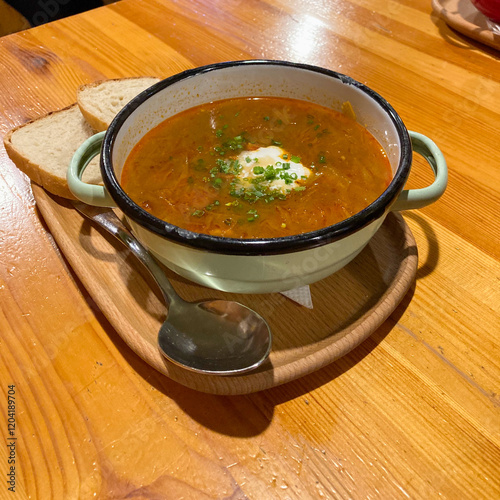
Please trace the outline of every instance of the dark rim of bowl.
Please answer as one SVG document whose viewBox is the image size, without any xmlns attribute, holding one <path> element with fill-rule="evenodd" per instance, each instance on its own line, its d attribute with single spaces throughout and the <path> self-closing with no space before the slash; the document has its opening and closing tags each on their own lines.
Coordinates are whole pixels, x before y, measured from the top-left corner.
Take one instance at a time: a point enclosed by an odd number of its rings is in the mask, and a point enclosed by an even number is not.
<svg viewBox="0 0 500 500">
<path fill-rule="evenodd" d="M 217 253 L 239 255 L 264 255 L 294 252 L 321 246 L 343 238 L 361 229 L 384 215 L 403 189 L 409 174 L 412 158 L 411 142 L 405 125 L 391 105 L 377 93 L 363 84 L 345 75 L 326 69 L 310 65 L 274 60 L 245 60 L 218 63 L 184 71 L 155 84 L 141 93 L 131 101 L 119 112 L 110 125 L 104 139 L 101 153 L 101 172 L 105 186 L 120 209 L 129 217 L 141 226 L 158 235 L 172 241 L 191 247 Z M 249 66 L 271 65 L 292 67 L 325 75 L 339 80 L 344 84 L 351 85 L 364 92 L 384 110 L 395 126 L 401 143 L 399 165 L 391 182 L 387 188 L 377 199 L 364 209 L 349 218 L 330 226 L 314 231 L 285 237 L 252 239 L 242 239 L 228 238 L 192 232 L 175 226 L 155 217 L 133 202 L 121 187 L 112 167 L 112 152 L 117 134 L 127 118 L 147 99 L 167 87 L 182 80 L 211 71 L 244 65 Z"/>
</svg>

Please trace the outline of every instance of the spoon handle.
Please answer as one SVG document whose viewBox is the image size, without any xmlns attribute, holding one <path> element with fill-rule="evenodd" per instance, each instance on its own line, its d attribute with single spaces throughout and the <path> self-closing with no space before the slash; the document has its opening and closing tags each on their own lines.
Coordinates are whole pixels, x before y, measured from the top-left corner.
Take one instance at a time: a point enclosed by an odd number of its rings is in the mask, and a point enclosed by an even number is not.
<svg viewBox="0 0 500 500">
<path fill-rule="evenodd" d="M 82 215 L 95 222 L 127 246 L 132 253 L 137 257 L 150 273 L 160 288 L 168 306 L 174 301 L 183 301 L 176 292 L 162 269 L 153 257 L 146 249 L 132 234 L 111 209 L 91 206 L 77 201 L 72 201 L 73 205 Z"/>
</svg>

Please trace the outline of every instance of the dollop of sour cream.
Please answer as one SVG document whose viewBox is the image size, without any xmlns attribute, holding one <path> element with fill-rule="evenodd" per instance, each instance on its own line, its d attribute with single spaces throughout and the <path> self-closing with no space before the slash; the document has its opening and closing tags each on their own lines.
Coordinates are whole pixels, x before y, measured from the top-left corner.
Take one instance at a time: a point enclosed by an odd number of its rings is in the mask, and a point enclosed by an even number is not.
<svg viewBox="0 0 500 500">
<path fill-rule="evenodd" d="M 311 174 L 311 170 L 303 165 L 298 157 L 292 155 L 281 148 L 276 146 L 269 146 L 267 147 L 261 147 L 252 151 L 243 151 L 238 155 L 237 159 L 241 168 L 238 174 L 239 184 L 246 187 L 251 186 L 253 181 L 265 178 L 259 183 L 271 191 L 280 191 L 283 195 L 294 189 L 300 188 L 302 184 Z"/>
</svg>

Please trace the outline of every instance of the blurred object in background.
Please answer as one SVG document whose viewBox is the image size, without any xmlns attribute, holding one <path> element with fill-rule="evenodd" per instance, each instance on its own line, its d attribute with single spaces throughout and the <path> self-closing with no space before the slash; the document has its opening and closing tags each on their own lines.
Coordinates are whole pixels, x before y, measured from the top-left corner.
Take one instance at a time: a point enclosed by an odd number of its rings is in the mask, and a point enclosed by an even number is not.
<svg viewBox="0 0 500 500">
<path fill-rule="evenodd" d="M 119 0 L 0 0 L 0 36 L 43 24 L 50 22 L 118 1 Z"/>
<path fill-rule="evenodd" d="M 500 0 L 431 0 L 433 10 L 435 14 L 443 19 L 450 27 L 466 36 L 496 49 L 500 51 L 500 25 L 479 10 L 479 8 L 487 7 L 488 14 L 496 18 L 495 13 L 499 12 Z"/>
<path fill-rule="evenodd" d="M 487 18 L 487 22 L 490 29 L 496 37 L 500 36 L 500 0 L 472 0 L 472 4 Z"/>
<path fill-rule="evenodd" d="M 30 24 L 26 18 L 16 10 L 5 2 L 4 0 L 0 0 L 0 36 L 30 28 Z"/>
<path fill-rule="evenodd" d="M 472 0 L 472 2 L 477 9 L 487 17 L 491 20 L 497 23 L 500 23 L 500 0 Z"/>
</svg>

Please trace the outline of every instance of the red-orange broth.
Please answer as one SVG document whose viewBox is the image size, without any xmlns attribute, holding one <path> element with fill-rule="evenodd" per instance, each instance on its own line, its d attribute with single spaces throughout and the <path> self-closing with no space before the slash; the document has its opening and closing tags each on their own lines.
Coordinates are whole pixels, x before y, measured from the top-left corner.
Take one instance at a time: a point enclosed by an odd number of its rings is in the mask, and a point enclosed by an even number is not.
<svg viewBox="0 0 500 500">
<path fill-rule="evenodd" d="M 122 187 L 137 204 L 155 216 L 179 227 L 200 233 L 233 238 L 272 238 L 308 232 L 332 225 L 362 210 L 382 194 L 392 177 L 389 161 L 382 147 L 369 132 L 355 121 L 352 112 L 341 113 L 318 105 L 292 99 L 263 97 L 229 99 L 201 105 L 169 118 L 148 133 L 134 148 L 127 159 L 122 174 Z M 277 161 L 266 161 L 265 152 L 281 153 Z M 309 175 L 302 169 L 298 165 L 309 168 Z M 241 178 L 244 172 L 248 174 L 247 180 Z"/>
</svg>

